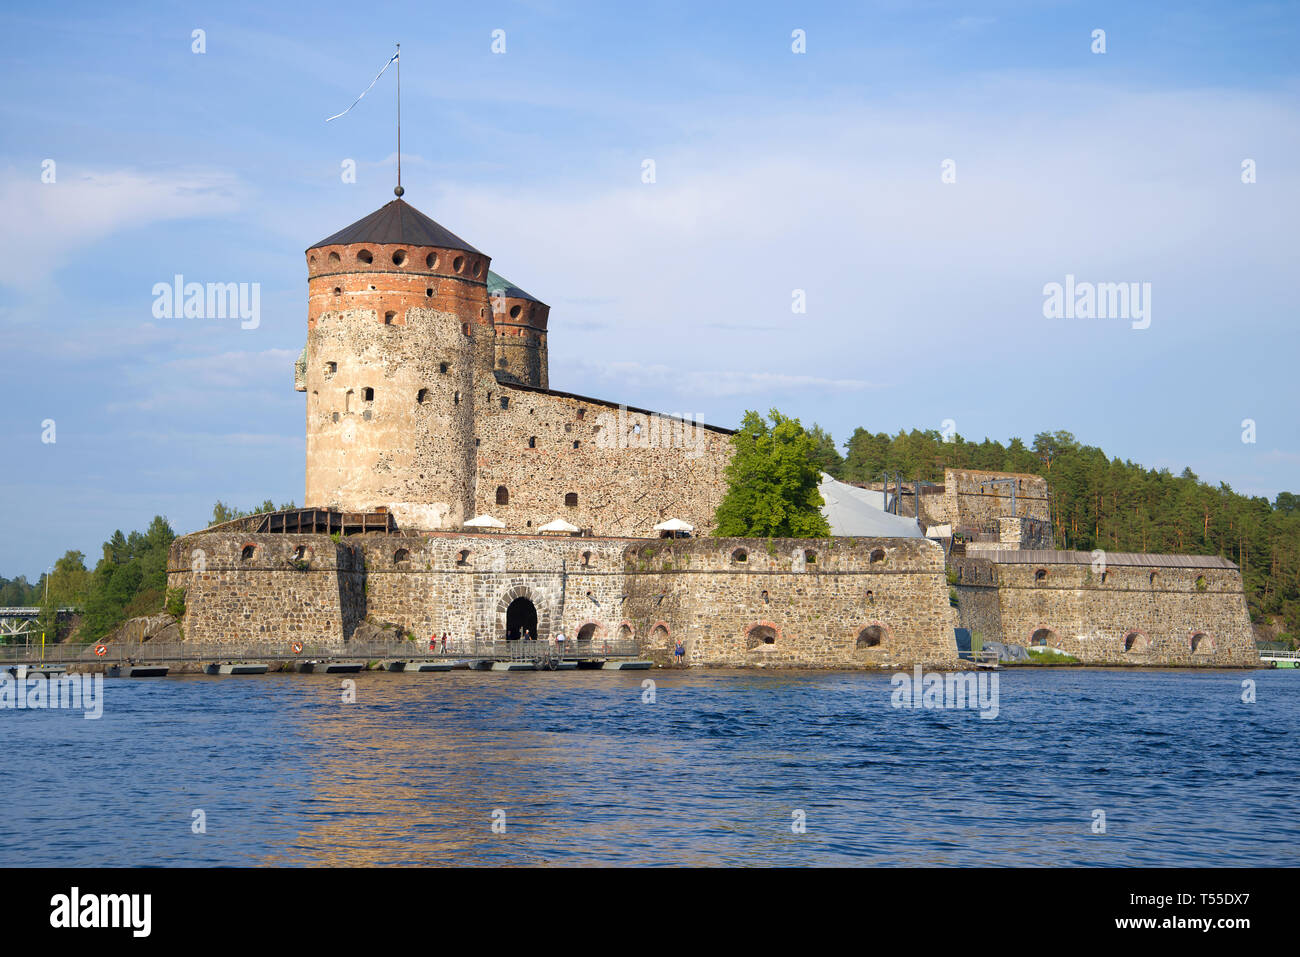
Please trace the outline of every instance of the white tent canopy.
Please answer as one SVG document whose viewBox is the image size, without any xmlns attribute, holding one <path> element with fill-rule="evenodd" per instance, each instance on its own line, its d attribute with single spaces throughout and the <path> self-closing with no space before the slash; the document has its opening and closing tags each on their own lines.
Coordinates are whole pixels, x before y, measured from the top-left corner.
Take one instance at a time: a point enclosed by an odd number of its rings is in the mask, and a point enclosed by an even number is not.
<svg viewBox="0 0 1300 957">
<path fill-rule="evenodd" d="M 573 533 L 579 531 L 578 527 L 562 519 L 557 519 L 539 527 L 538 531 L 544 533 L 552 532 L 569 533 Z"/>
<path fill-rule="evenodd" d="M 657 531 L 667 531 L 676 532 L 680 531 L 689 532 L 694 532 L 694 526 L 682 520 L 675 518 L 671 518 L 652 527 Z"/>
<path fill-rule="evenodd" d="M 830 524 L 833 536 L 864 537 L 924 537 L 915 519 L 886 512 L 884 492 L 861 488 L 839 482 L 823 472 L 819 489 L 824 501 L 822 512 Z"/>
<path fill-rule="evenodd" d="M 482 528 L 505 529 L 504 523 L 489 515 L 481 514 L 469 520 L 464 523 L 465 527 L 470 528 Z"/>
</svg>

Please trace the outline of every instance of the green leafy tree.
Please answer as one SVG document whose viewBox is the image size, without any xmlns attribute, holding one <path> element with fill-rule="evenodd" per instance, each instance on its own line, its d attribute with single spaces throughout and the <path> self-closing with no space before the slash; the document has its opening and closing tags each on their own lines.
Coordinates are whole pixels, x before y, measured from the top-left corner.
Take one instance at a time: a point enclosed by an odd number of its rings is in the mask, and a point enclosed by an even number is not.
<svg viewBox="0 0 1300 957">
<path fill-rule="evenodd" d="M 215 525 L 234 520 L 275 511 L 290 510 L 297 507 L 292 501 L 276 506 L 271 499 L 266 499 L 263 503 L 247 511 L 229 506 L 219 500 L 214 505 L 210 525 Z"/>
<path fill-rule="evenodd" d="M 725 471 L 730 487 L 715 513 L 716 535 L 752 537 L 824 537 L 830 534 L 829 524 L 820 511 L 823 502 L 818 489 L 821 471 L 815 461 L 817 441 L 799 422 L 773 409 L 769 414 L 770 423 L 755 411 L 746 411 L 740 430 L 732 436 L 733 456 Z"/>
<path fill-rule="evenodd" d="M 836 446 L 831 434 L 815 423 L 808 432 L 815 444 L 812 460 L 815 466 L 821 471 L 835 477 L 839 476 L 844 460 Z"/>
</svg>

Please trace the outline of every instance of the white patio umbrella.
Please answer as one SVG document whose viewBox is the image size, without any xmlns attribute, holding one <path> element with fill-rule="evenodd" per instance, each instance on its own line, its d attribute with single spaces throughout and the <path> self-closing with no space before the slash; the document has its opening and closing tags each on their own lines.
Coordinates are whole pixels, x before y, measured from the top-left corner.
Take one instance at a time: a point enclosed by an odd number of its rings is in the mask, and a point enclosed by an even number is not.
<svg viewBox="0 0 1300 957">
<path fill-rule="evenodd" d="M 481 514 L 465 522 L 464 527 L 469 528 L 504 529 L 505 527 L 504 523 L 489 515 Z"/>
<path fill-rule="evenodd" d="M 538 531 L 544 533 L 554 532 L 559 533 L 573 533 L 579 531 L 578 527 L 562 519 L 557 519 L 539 527 Z"/>
<path fill-rule="evenodd" d="M 671 518 L 654 526 L 654 530 L 659 531 L 682 532 L 694 532 L 694 526 L 682 520 L 675 518 Z"/>
</svg>

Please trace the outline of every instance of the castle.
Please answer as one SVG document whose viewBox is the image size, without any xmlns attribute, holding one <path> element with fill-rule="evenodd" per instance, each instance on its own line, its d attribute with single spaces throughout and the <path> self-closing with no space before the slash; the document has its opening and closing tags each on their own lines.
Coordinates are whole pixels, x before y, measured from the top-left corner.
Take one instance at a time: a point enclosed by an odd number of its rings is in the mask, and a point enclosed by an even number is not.
<svg viewBox="0 0 1300 957">
<path fill-rule="evenodd" d="M 710 538 L 731 451 L 729 430 L 549 388 L 548 306 L 492 271 L 490 258 L 399 198 L 309 248 L 307 342 L 295 368 L 295 387 L 306 394 L 306 506 L 312 516 L 254 516 L 176 540 L 169 559 L 168 587 L 185 589 L 184 636 L 201 641 L 302 640 L 346 643 L 365 619 L 392 621 L 413 635 L 549 639 L 561 630 L 579 640 L 621 639 L 661 662 L 681 640 L 690 664 L 848 667 L 959 666 L 953 628 L 964 624 L 990 639 L 1046 644 L 1095 662 L 1242 665 L 1256 661 L 1239 571 L 1229 563 L 1190 556 L 1113 556 L 1107 571 L 1093 577 L 1090 557 L 1052 550 L 1046 484 L 1037 477 L 950 472 L 942 488 L 914 492 L 911 521 L 901 516 L 902 488 L 887 513 L 888 496 L 827 481 L 823 487 L 834 536 L 823 541 Z M 659 532 L 664 524 L 694 530 L 694 538 Z"/>
</svg>

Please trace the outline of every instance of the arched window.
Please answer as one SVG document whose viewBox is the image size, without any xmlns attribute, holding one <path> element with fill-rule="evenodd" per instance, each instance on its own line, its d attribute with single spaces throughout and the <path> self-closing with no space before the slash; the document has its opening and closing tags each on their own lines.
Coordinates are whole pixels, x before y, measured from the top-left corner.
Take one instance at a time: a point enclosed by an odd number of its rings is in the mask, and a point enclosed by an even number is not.
<svg viewBox="0 0 1300 957">
<path fill-rule="evenodd" d="M 417 403 L 422 404 L 425 402 L 428 397 L 428 389 L 420 389 L 417 393 Z"/>
<path fill-rule="evenodd" d="M 855 644 L 856 649 L 870 648 L 880 646 L 885 636 L 885 630 L 880 624 L 872 624 L 862 629 L 858 634 Z"/>
<path fill-rule="evenodd" d="M 804 550 L 804 558 L 805 564 L 817 564 L 817 553 L 812 550 Z"/>
<path fill-rule="evenodd" d="M 736 548 L 731 554 L 731 559 L 733 563 L 747 563 L 748 553 L 746 549 L 742 548 Z"/>
<path fill-rule="evenodd" d="M 1036 582 L 1043 582 L 1047 577 L 1047 570 L 1043 568 L 1040 568 L 1035 571 L 1034 577 Z"/>
<path fill-rule="evenodd" d="M 371 387 L 364 387 L 362 390 L 362 395 L 363 401 L 370 402 L 374 400 L 374 389 Z"/>
<path fill-rule="evenodd" d="M 387 325 L 391 325 L 395 322 L 396 315 L 396 311 L 385 311 L 383 323 Z"/>
<path fill-rule="evenodd" d="M 581 563 L 582 567 L 591 567 L 591 552 L 587 551 L 582 553 L 582 559 Z"/>
<path fill-rule="evenodd" d="M 875 548 L 870 552 L 869 561 L 872 563 L 879 563 L 884 561 L 886 556 L 885 550 L 882 548 Z"/>
<path fill-rule="evenodd" d="M 509 505 L 509 493 L 507 488 L 503 485 L 496 488 L 496 505 Z"/>
<path fill-rule="evenodd" d="M 1148 637 L 1137 631 L 1132 631 L 1126 634 L 1124 641 L 1124 652 L 1141 653 L 1148 653 L 1151 649 L 1151 643 Z"/>
<path fill-rule="evenodd" d="M 746 633 L 745 640 L 746 650 L 752 650 L 767 645 L 775 645 L 778 635 L 776 629 L 770 625 L 762 624 L 751 626 Z"/>
<path fill-rule="evenodd" d="M 536 436 L 530 436 L 528 440 L 528 448 L 536 448 Z"/>
<path fill-rule="evenodd" d="M 373 255 L 369 250 L 363 249 L 357 252 L 357 259 L 361 262 L 368 264 L 373 263 Z"/>
<path fill-rule="evenodd" d="M 565 507 L 576 507 L 578 504 L 578 495 L 574 492 L 565 493 L 564 500 Z"/>
<path fill-rule="evenodd" d="M 459 566 L 465 566 L 469 564 L 470 554 L 470 550 L 461 550 L 458 554 L 456 564 Z"/>
<path fill-rule="evenodd" d="M 1047 628 L 1039 628 L 1032 633 L 1030 641 L 1031 646 L 1035 646 L 1044 647 L 1055 642 L 1056 636 L 1054 632 Z"/>
<path fill-rule="evenodd" d="M 408 550 L 404 548 L 400 548 L 395 551 L 393 558 L 393 564 L 399 564 L 409 561 L 410 556 Z"/>
<path fill-rule="evenodd" d="M 407 258 L 407 254 L 405 250 L 399 250 L 394 251 L 391 258 L 394 265 L 400 266 L 404 264 Z"/>
<path fill-rule="evenodd" d="M 1205 654 L 1212 653 L 1215 649 L 1214 641 L 1210 636 L 1203 632 L 1195 632 L 1190 639 L 1190 647 L 1193 654 Z"/>
<path fill-rule="evenodd" d="M 241 560 L 246 561 L 252 560 L 256 551 L 256 546 L 252 544 L 245 544 L 241 552 Z"/>
</svg>

